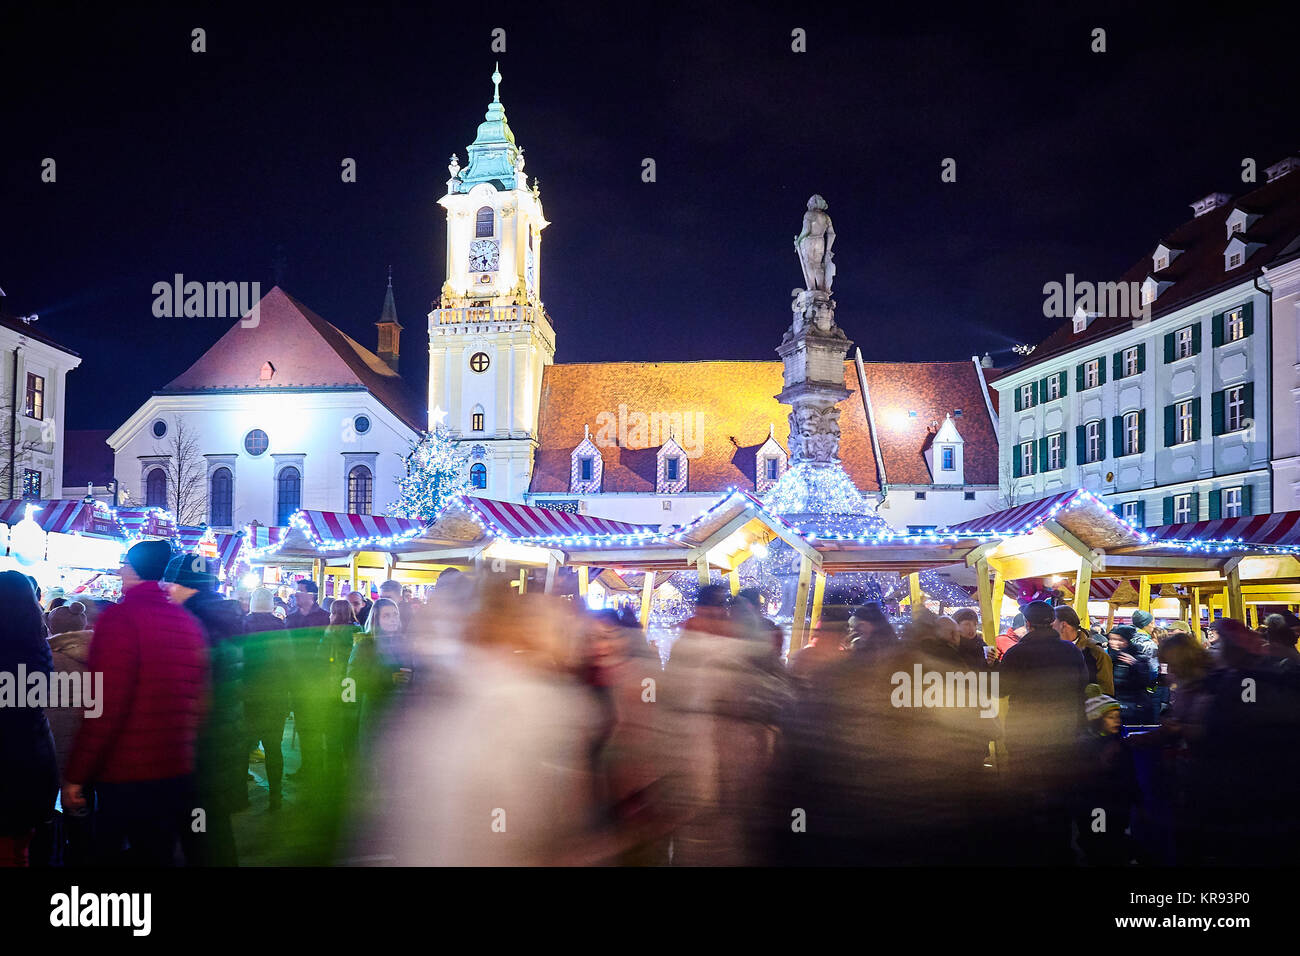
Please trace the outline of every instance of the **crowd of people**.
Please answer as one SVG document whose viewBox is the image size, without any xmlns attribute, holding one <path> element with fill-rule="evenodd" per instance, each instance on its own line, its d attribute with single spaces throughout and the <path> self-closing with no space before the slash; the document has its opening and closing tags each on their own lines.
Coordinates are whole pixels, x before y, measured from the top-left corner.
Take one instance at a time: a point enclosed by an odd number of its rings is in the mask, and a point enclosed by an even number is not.
<svg viewBox="0 0 1300 956">
<path fill-rule="evenodd" d="M 1161 630 L 1144 610 L 1099 634 L 1068 607 L 1032 602 L 988 645 L 974 609 L 894 620 L 879 603 L 853 607 L 827 601 L 806 645 L 786 656 L 785 631 L 766 616 L 760 592 L 707 584 L 664 655 L 632 615 L 547 595 L 516 592 L 501 575 L 443 572 L 426 604 L 386 581 L 374 601 L 358 590 L 321 605 L 315 583 L 301 580 L 288 600 L 262 587 L 239 599 L 222 598 L 212 564 L 155 540 L 127 552 L 120 603 L 42 601 L 32 580 L 14 571 L 0 572 L 0 672 L 103 676 L 96 714 L 71 706 L 0 707 L 0 865 L 239 865 L 236 817 L 249 811 L 250 786 L 267 788 L 266 814 L 297 822 L 298 863 L 393 863 L 406 865 L 1213 864 L 1280 862 L 1300 846 L 1300 772 L 1290 751 L 1300 727 L 1300 622 L 1290 611 L 1269 616 L 1258 631 L 1233 618 L 1210 621 L 1204 643 L 1179 621 Z M 291 800 L 285 800 L 285 741 L 289 720 L 301 759 Z"/>
</svg>

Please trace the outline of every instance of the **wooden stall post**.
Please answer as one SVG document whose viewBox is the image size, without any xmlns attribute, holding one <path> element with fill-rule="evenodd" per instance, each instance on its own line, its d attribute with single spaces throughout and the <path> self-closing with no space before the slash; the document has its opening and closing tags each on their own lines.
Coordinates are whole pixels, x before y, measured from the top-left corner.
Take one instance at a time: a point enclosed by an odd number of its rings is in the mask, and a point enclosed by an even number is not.
<svg viewBox="0 0 1300 956">
<path fill-rule="evenodd" d="M 990 579 L 988 564 L 986 558 L 980 558 L 977 562 L 975 568 L 977 579 L 982 632 L 985 643 L 990 646 L 995 646 L 1000 617 L 993 593 L 993 583 Z"/>
<path fill-rule="evenodd" d="M 546 574 L 544 586 L 544 593 L 549 594 L 553 593 L 558 569 L 558 561 L 554 555 L 549 555 L 548 557 Z"/>
<path fill-rule="evenodd" d="M 644 573 L 645 577 L 642 588 L 640 615 L 640 623 L 642 631 L 648 631 L 649 621 L 654 590 L 655 571 L 647 569 Z"/>
<path fill-rule="evenodd" d="M 1090 595 L 1092 565 L 1087 559 L 1081 557 L 1077 574 L 1074 601 L 1074 609 L 1084 629 L 1089 626 L 1088 611 L 1088 599 Z"/>
<path fill-rule="evenodd" d="M 737 567 L 728 572 L 727 576 L 730 592 L 733 597 L 739 593 L 740 589 L 739 569 Z"/>
<path fill-rule="evenodd" d="M 797 584 L 795 605 L 791 628 L 789 655 L 793 654 L 803 647 L 806 628 L 806 618 L 808 607 L 808 594 L 812 571 L 812 560 L 804 554 L 801 558 L 799 576 Z"/>
<path fill-rule="evenodd" d="M 823 572 L 815 572 L 812 614 L 810 627 L 814 629 L 820 625 L 827 574 Z"/>
<path fill-rule="evenodd" d="M 1190 613 L 1190 624 L 1193 633 L 1196 639 L 1199 643 L 1203 643 L 1204 639 L 1201 622 L 1201 611 L 1202 605 L 1200 587 L 1193 587 L 1191 590 Z"/>
<path fill-rule="evenodd" d="M 1245 613 L 1241 589 L 1240 570 L 1235 564 L 1227 574 L 1227 595 L 1226 616 L 1245 622 Z"/>
<path fill-rule="evenodd" d="M 578 593 L 584 600 L 584 605 L 588 593 L 589 581 L 589 566 L 583 565 L 578 567 Z"/>
<path fill-rule="evenodd" d="M 912 572 L 907 577 L 909 588 L 909 601 L 911 608 L 911 615 L 913 619 L 916 619 L 924 605 L 919 579 L 919 572 Z"/>
<path fill-rule="evenodd" d="M 706 556 L 701 556 L 697 561 L 698 579 L 700 586 L 707 586 L 710 582 L 710 573 L 709 564 Z"/>
<path fill-rule="evenodd" d="M 1151 605 L 1151 584 L 1149 578 L 1144 575 L 1139 580 L 1139 592 L 1138 609 L 1149 613 Z"/>
</svg>

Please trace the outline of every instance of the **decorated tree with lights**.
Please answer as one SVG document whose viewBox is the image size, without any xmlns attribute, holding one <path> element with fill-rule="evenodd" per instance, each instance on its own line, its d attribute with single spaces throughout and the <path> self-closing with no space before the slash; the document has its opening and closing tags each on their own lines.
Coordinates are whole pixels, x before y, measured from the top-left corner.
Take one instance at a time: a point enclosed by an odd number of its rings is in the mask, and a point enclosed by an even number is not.
<svg viewBox="0 0 1300 956">
<path fill-rule="evenodd" d="M 433 431 L 426 431 L 414 445 L 406 460 L 407 474 L 398 480 L 399 498 L 389 508 L 390 516 L 432 521 L 449 501 L 469 489 L 467 466 L 468 456 L 460 451 L 445 428 L 438 427 Z"/>
</svg>

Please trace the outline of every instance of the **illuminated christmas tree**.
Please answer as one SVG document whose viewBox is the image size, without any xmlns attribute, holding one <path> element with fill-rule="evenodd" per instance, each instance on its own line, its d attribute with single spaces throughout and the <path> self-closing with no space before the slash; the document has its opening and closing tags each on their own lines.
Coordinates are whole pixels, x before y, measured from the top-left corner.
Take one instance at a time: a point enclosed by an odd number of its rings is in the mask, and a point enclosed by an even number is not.
<svg viewBox="0 0 1300 956">
<path fill-rule="evenodd" d="M 446 429 L 440 427 L 431 432 L 425 432 L 413 446 L 407 461 L 407 475 L 398 480 L 399 499 L 389 507 L 389 514 L 395 517 L 416 518 L 431 522 L 450 500 L 470 489 L 467 467 L 468 456 L 461 452 L 451 439 Z"/>
</svg>

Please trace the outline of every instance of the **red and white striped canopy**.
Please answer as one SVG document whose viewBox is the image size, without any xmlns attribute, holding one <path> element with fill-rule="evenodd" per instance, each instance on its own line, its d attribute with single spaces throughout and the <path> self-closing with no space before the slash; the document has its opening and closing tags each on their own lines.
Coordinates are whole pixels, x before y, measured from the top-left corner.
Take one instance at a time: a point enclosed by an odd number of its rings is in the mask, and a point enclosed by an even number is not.
<svg viewBox="0 0 1300 956">
<path fill-rule="evenodd" d="M 1246 544 L 1268 547 L 1300 547 L 1300 510 L 1267 514 L 1170 525 L 1147 529 L 1146 533 L 1158 544 L 1163 541 L 1241 541 Z"/>
<path fill-rule="evenodd" d="M 174 523 L 168 514 L 160 513 L 156 508 L 117 508 L 116 513 L 119 524 L 128 537 L 136 537 L 146 535 L 160 537 L 172 537 L 174 530 Z"/>
<path fill-rule="evenodd" d="M 351 548 L 367 542 L 376 542 L 386 538 L 413 537 L 424 529 L 425 523 L 418 519 L 305 510 L 296 513 L 304 520 L 310 535 L 327 547 L 337 544 L 339 548 Z"/>
<path fill-rule="evenodd" d="M 243 535 L 234 533 L 213 532 L 212 536 L 215 542 L 218 564 L 228 572 L 234 564 L 243 545 Z M 181 551 L 192 551 L 197 548 L 199 542 L 208 531 L 206 527 L 181 525 L 177 530 L 175 540 Z"/>
<path fill-rule="evenodd" d="M 37 500 L 11 499 L 0 501 L 0 523 L 14 525 L 23 520 L 29 505 L 39 509 L 33 513 L 33 519 L 45 532 L 71 533 L 75 531 L 88 531 L 92 533 L 111 533 L 116 527 L 106 515 L 97 520 L 92 507 L 80 499 L 54 500 Z M 101 529 L 94 528 L 96 524 L 103 525 Z"/>
<path fill-rule="evenodd" d="M 513 539 L 576 538 L 606 535 L 653 535 L 658 533 L 658 528 L 534 506 L 509 503 L 487 498 L 463 495 L 459 501 L 495 535 Z"/>
<path fill-rule="evenodd" d="M 1071 490 L 1008 509 L 1003 510 L 945 527 L 942 532 L 970 536 L 983 535 L 1018 534 L 1032 530 L 1044 521 L 1056 510 L 1060 509 L 1081 493 L 1077 490 Z"/>
</svg>

